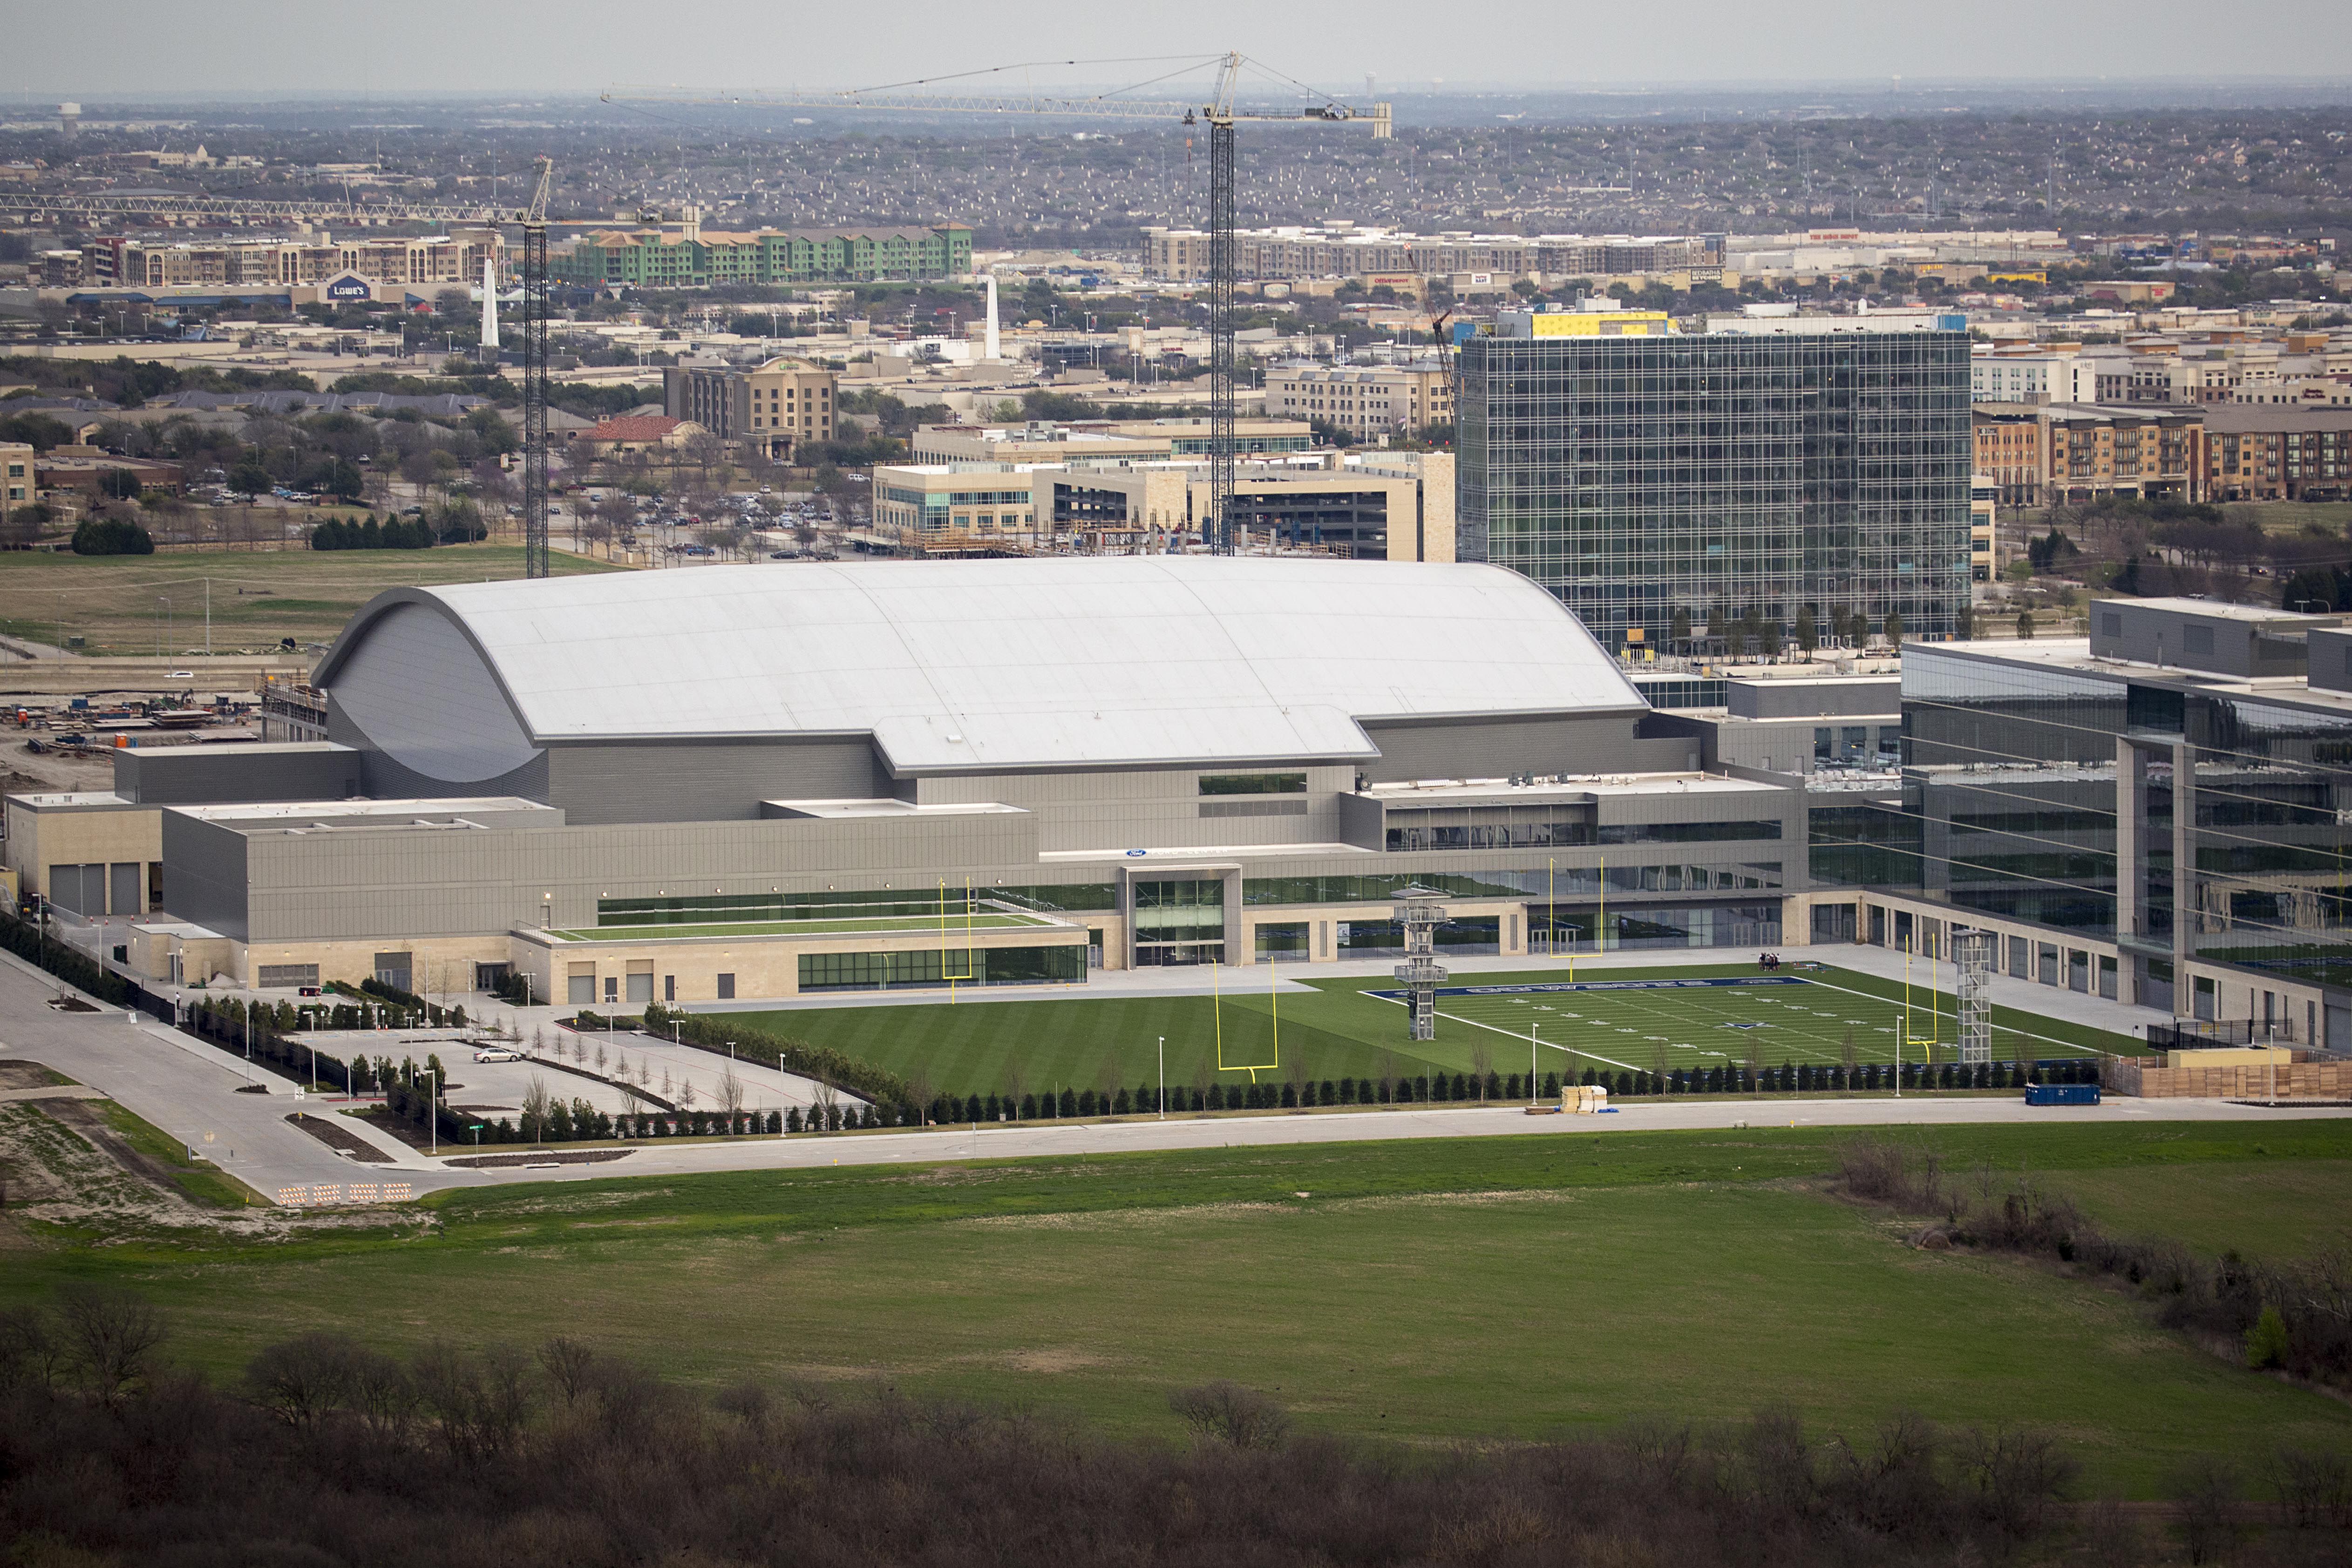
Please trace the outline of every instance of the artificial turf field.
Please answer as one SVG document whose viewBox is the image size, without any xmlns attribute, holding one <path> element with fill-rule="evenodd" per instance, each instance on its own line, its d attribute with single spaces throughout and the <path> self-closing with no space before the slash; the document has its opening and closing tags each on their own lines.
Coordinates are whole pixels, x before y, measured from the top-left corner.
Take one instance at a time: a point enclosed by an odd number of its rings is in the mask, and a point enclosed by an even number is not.
<svg viewBox="0 0 2352 1568">
<path fill-rule="evenodd" d="M 1260 1081 L 1470 1072 L 1484 1065 L 1499 1073 L 1527 1071 L 1532 1027 L 1538 1071 L 1672 1071 L 1753 1060 L 1764 1066 L 1842 1063 L 1850 1044 L 1856 1063 L 1957 1060 L 1954 998 L 1916 987 L 1906 1017 L 1904 985 L 1832 967 L 1760 975 L 1752 965 L 1662 969 L 1580 969 L 1572 990 L 1560 969 L 1486 976 L 1441 994 L 1436 1040 L 1407 1040 L 1403 1007 L 1379 995 L 1394 983 L 1374 978 L 1308 979 L 1309 992 L 1269 993 L 1266 967 L 1223 971 L 1232 987 L 1215 997 L 1093 998 L 1073 991 L 1049 999 L 992 999 L 984 993 L 947 1001 L 729 1014 L 772 1032 L 837 1049 L 949 1093 L 967 1094 L 1155 1082 L 1161 1039 L 1171 1084 L 1246 1083 L 1253 1065 Z M 1997 1060 L 2041 1061 L 2143 1049 L 2133 1038 L 1996 1007 L 1993 1047 Z"/>
<path fill-rule="evenodd" d="M 2157 1326 L 2152 1307 L 2126 1291 L 2015 1260 L 1906 1247 L 1909 1223 L 1827 1192 L 1838 1133 L 1763 1127 L 1694 1133 L 1618 1132 L 661 1177 L 471 1189 L 430 1199 L 431 1227 L 397 1235 L 353 1233 L 324 1214 L 269 1240 L 44 1231 L 0 1215 L 0 1307 L 37 1299 L 68 1280 L 130 1284 L 164 1309 L 178 1357 L 232 1378 L 261 1344 L 309 1330 L 345 1331 L 382 1349 L 534 1343 L 560 1333 L 710 1385 L 745 1377 L 894 1387 L 1081 1416 L 1114 1431 L 1180 1440 L 1167 1391 L 1222 1376 L 1268 1391 L 1311 1429 L 1433 1445 L 1612 1426 L 1641 1414 L 1737 1421 L 1762 1404 L 1789 1404 L 1815 1433 L 1866 1433 L 1896 1407 L 1947 1423 L 2053 1428 L 2084 1461 L 2091 1490 L 2149 1496 L 2184 1455 L 2352 1444 L 2352 1407 L 2261 1375 Z M 2352 1207 L 2352 1122 L 1912 1127 L 1893 1132 L 1958 1173 L 2030 1171 L 2042 1186 L 2165 1194 L 2195 1216 L 2189 1239 L 2207 1249 L 2231 1245 L 2232 1207 L 2268 1187 L 2337 1218 Z M 2315 1228 L 2249 1250 L 2258 1259 L 2331 1239 Z"/>
</svg>

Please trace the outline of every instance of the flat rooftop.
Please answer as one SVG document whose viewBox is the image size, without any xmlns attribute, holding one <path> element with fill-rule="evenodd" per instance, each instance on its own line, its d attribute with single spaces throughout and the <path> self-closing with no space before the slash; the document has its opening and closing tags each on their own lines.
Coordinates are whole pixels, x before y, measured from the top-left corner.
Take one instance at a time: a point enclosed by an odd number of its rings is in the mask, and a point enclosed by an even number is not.
<svg viewBox="0 0 2352 1568">
<path fill-rule="evenodd" d="M 1646 773 L 1612 775 L 1540 777 L 1527 784 L 1516 784 L 1505 778 L 1382 783 L 1354 793 L 1386 805 L 1433 802 L 1457 803 L 1576 801 L 1641 795 L 1747 795 L 1780 793 L 1783 786 L 1699 773 Z"/>
<path fill-rule="evenodd" d="M 856 820 L 874 818 L 931 818 L 993 814 L 1024 814 L 1024 809 L 1002 802 L 957 802 L 921 804 L 891 798 L 763 801 L 761 806 L 777 817 L 832 820 Z"/>
<path fill-rule="evenodd" d="M 1221 846 L 1174 846 L 1099 850 L 1039 852 L 1038 858 L 1041 863 L 1057 864 L 1165 862 L 1192 862 L 1294 858 L 1330 858 L 1375 855 L 1379 852 L 1355 844 L 1329 842 L 1307 842 Z"/>
<path fill-rule="evenodd" d="M 83 791 L 13 794 L 5 797 L 10 802 L 26 806 L 37 810 L 94 810 L 132 806 L 134 803 L 111 791 Z"/>
<path fill-rule="evenodd" d="M 241 832 L 300 834 L 358 831 L 486 831 L 493 827 L 562 825 L 562 811 L 517 796 L 423 799 L 248 802 L 167 807 L 163 810 Z"/>
</svg>

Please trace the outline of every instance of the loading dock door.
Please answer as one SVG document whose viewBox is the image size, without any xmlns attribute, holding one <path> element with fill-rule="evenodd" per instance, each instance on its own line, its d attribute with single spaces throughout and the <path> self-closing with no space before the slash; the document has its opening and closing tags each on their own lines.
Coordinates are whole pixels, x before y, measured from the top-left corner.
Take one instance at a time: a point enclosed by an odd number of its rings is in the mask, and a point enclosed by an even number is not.
<svg viewBox="0 0 2352 1568">
<path fill-rule="evenodd" d="M 115 862 L 109 867 L 110 882 L 109 912 L 117 916 L 144 914 L 145 910 L 143 895 L 144 862 Z"/>
<path fill-rule="evenodd" d="M 105 912 L 106 868 L 103 863 L 86 864 L 56 864 L 49 867 L 47 897 L 57 907 L 79 915 L 102 915 Z"/>
</svg>

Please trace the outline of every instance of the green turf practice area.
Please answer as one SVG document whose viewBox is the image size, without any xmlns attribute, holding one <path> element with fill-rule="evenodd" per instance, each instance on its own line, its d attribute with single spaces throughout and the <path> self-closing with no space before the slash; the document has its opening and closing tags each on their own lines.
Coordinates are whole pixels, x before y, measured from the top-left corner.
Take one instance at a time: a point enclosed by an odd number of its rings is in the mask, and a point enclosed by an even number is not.
<svg viewBox="0 0 2352 1568">
<path fill-rule="evenodd" d="M 1174 1440 L 1168 1390 L 1223 1377 L 1269 1392 L 1308 1429 L 1431 1446 L 1606 1427 L 1643 1414 L 1739 1421 L 1759 1406 L 1787 1403 L 1815 1434 L 1866 1431 L 1900 1406 L 1945 1423 L 2052 1428 L 2086 1466 L 2088 1489 L 2151 1496 L 2184 1454 L 2352 1443 L 2352 1406 L 2260 1374 L 2158 1325 L 2155 1306 L 2130 1291 L 2007 1256 L 1906 1246 L 1914 1224 L 1826 1190 L 1842 1134 L 1764 1126 L 1712 1133 L 1596 1133 L 992 1161 L 985 1132 L 969 1162 L 529 1185 L 447 1193 L 430 1201 L 435 1225 L 386 1235 L 301 1218 L 290 1236 L 194 1241 L 47 1231 L 0 1214 L 0 1307 L 39 1299 L 72 1279 L 131 1285 L 168 1314 L 171 1354 L 235 1378 L 255 1350 L 296 1330 L 347 1331 L 375 1348 L 534 1343 L 559 1333 L 716 1386 L 743 1377 L 950 1395 L 1088 1417 L 1114 1430 Z M 1961 1174 L 2029 1172 L 2044 1190 L 2139 1195 L 2132 1220 L 2165 1236 L 2168 1207 L 2191 1211 L 2198 1247 L 2242 1246 L 2257 1260 L 2300 1251 L 2305 1236 L 2231 1240 L 2234 1202 L 2264 1185 L 2340 1207 L 2352 1191 L 2352 1122 L 1911 1127 L 1891 1134 Z"/>
<path fill-rule="evenodd" d="M 940 932 L 940 916 L 919 915 L 823 916 L 802 920 L 699 924 L 672 923 L 641 925 L 606 925 L 551 933 L 558 939 L 572 942 L 597 942 L 763 936 L 822 936 L 868 933 Z M 1054 926 L 1056 923 L 1045 917 L 1006 912 L 985 912 L 968 915 L 959 912 L 946 916 L 950 939 L 959 939 L 977 931 Z"/>
<path fill-rule="evenodd" d="M 1392 982 L 1372 978 L 1308 980 L 1309 992 L 1270 992 L 1266 967 L 1224 971 L 1231 988 L 1213 997 L 984 999 L 785 1010 L 739 1016 L 772 1032 L 826 1045 L 955 1095 L 1153 1083 L 1164 1038 L 1167 1082 L 1179 1086 L 1263 1081 L 1527 1071 L 1532 1050 L 1538 1075 L 1597 1069 L 1662 1073 L 1752 1061 L 1765 1068 L 1956 1061 L 1957 1020 L 1952 996 L 1887 981 L 1832 967 L 1759 975 L 1753 966 L 1699 966 L 1667 969 L 1580 969 L 1571 988 L 1562 969 L 1487 976 L 1440 994 L 1437 1040 L 1411 1042 Z M 1996 1007 L 1993 1049 L 1997 1060 L 2036 1061 L 2141 1051 L 2133 1038 Z"/>
</svg>

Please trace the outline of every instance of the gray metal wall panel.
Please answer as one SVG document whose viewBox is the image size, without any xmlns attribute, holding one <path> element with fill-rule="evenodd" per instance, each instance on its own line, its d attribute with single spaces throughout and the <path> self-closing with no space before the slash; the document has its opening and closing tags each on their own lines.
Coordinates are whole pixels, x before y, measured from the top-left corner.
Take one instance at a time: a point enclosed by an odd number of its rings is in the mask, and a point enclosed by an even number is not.
<svg viewBox="0 0 2352 1568">
<path fill-rule="evenodd" d="M 251 939 L 271 941 L 478 934 L 540 925 L 546 908 L 557 926 L 593 925 L 598 898 L 695 894 L 893 888 L 929 892 L 943 879 L 959 889 L 967 875 L 976 883 L 1109 880 L 1108 869 L 1084 867 L 1045 873 L 1037 863 L 1034 819 L 1024 813 L 931 820 L 787 820 L 512 830 L 258 834 L 252 840 Z M 167 902 L 178 871 L 167 871 Z"/>
<path fill-rule="evenodd" d="M 161 813 L 161 836 L 164 868 L 163 907 L 173 917 L 197 924 L 237 940 L 247 940 L 247 844 L 244 834 L 167 809 Z"/>
<path fill-rule="evenodd" d="M 1882 679 L 1812 681 L 1732 681 L 1726 684 L 1727 710 L 1735 716 L 1760 719 L 1842 715 L 1861 716 L 1899 713 L 1901 702 L 1900 676 L 1888 676 Z"/>
<path fill-rule="evenodd" d="M 361 754 L 346 747 L 293 750 L 219 746 L 191 746 L 166 749 L 127 748 L 114 754 L 115 792 L 141 804 L 152 806 L 272 800 L 337 800 L 358 794 L 363 785 Z"/>
<path fill-rule="evenodd" d="M 1582 774 L 1633 771 L 1635 716 L 1627 714 L 1515 720 L 1376 723 L 1364 726 L 1382 755 L 1360 767 L 1367 779 L 1374 783 L 1442 779 L 1505 777 L 1522 772 Z"/>
<path fill-rule="evenodd" d="M 371 624 L 334 674 L 332 693 L 337 705 L 375 748 L 417 775 L 469 789 L 522 768 L 532 757 L 533 744 L 488 666 L 468 643 L 437 610 L 420 604 L 394 604 Z"/>
<path fill-rule="evenodd" d="M 1002 801 L 1037 814 L 1040 850 L 1056 852 L 1134 848 L 1234 847 L 1264 844 L 1344 841 L 1338 796 L 1354 786 L 1354 767 L 1300 763 L 1228 768 L 1147 768 L 926 777 L 919 781 L 917 799 L 922 804 Z M 1302 795 L 1203 796 L 1199 783 L 1204 776 L 1232 773 L 1305 773 L 1307 786 Z M 1202 804 L 1248 801 L 1304 803 L 1304 814 L 1202 815 Z"/>
<path fill-rule="evenodd" d="M 870 741 L 860 738 L 559 747 L 549 749 L 545 795 L 535 797 L 563 809 L 571 822 L 584 824 L 715 821 L 758 819 L 763 800 L 868 799 L 886 792 Z"/>
</svg>

